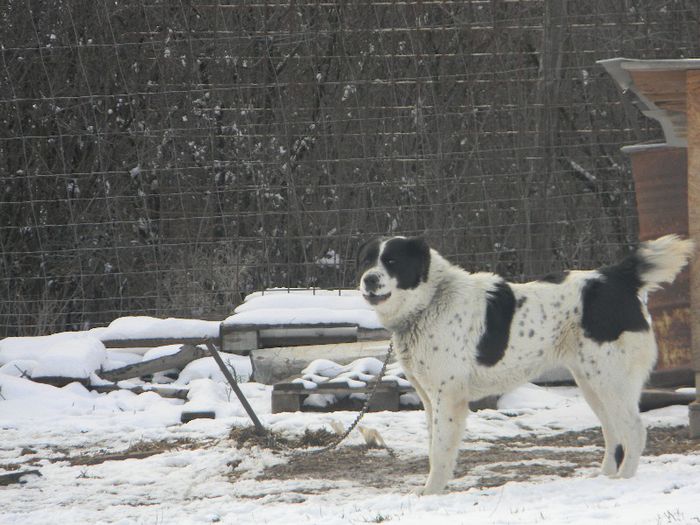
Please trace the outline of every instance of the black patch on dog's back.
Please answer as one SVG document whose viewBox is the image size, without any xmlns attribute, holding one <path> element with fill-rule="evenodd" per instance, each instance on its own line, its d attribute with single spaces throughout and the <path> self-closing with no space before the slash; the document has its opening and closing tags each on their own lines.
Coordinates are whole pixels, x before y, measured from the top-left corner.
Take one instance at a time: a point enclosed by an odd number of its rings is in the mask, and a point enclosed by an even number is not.
<svg viewBox="0 0 700 525">
<path fill-rule="evenodd" d="M 545 282 L 553 284 L 560 284 L 566 279 L 569 274 L 569 271 L 562 271 L 564 272 L 551 273 L 539 279 L 540 282 Z"/>
<path fill-rule="evenodd" d="M 427 281 L 430 264 L 430 248 L 423 239 L 415 237 L 413 238 L 394 238 L 387 241 L 380 255 L 380 259 L 390 276 L 396 278 L 398 289 L 414 289 L 422 282 Z"/>
<path fill-rule="evenodd" d="M 495 285 L 495 289 L 487 293 L 486 318 L 486 325 L 477 347 L 477 361 L 481 364 L 487 366 L 493 366 L 504 356 L 508 343 L 511 323 L 514 314 L 516 301 L 512 290 L 506 282 L 502 281 Z"/>
<path fill-rule="evenodd" d="M 627 258 L 617 265 L 600 269 L 601 277 L 589 280 L 582 289 L 582 298 L 583 310 L 581 324 L 584 331 L 584 336 L 600 344 L 617 340 L 624 331 L 636 332 L 644 331 L 649 329 L 648 323 L 644 316 L 638 294 L 639 288 L 643 285 L 639 276 L 647 264 L 635 254 Z"/>
</svg>

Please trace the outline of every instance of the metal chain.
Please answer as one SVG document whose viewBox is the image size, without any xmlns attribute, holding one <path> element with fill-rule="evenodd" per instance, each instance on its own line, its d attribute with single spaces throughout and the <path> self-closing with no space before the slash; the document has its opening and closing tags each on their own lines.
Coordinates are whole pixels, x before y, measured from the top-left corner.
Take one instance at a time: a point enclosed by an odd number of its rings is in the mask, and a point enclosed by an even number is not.
<svg viewBox="0 0 700 525">
<path fill-rule="evenodd" d="M 340 436 L 336 440 L 322 448 L 309 451 L 296 451 L 297 454 L 317 454 L 326 452 L 335 448 L 348 437 L 351 432 L 356 428 L 360 421 L 369 409 L 371 401 L 385 373 L 390 358 L 393 352 L 393 342 L 390 341 L 389 348 L 385 359 L 383 365 L 361 410 L 358 414 L 356 418 L 347 430 Z M 393 456 L 393 451 L 387 447 L 384 448 Z"/>
</svg>

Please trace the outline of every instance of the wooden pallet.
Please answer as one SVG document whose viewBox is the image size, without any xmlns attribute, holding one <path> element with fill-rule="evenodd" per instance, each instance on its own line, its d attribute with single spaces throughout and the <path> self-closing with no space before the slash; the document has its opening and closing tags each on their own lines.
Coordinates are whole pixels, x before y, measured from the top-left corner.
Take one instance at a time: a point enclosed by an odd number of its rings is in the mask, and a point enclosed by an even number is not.
<svg viewBox="0 0 700 525">
<path fill-rule="evenodd" d="M 247 355 L 253 350 L 261 348 L 283 347 L 326 344 L 347 343 L 388 339 L 390 335 L 385 329 L 368 329 L 361 327 L 354 323 L 314 323 L 292 324 L 222 324 L 220 332 L 222 351 L 242 355 Z"/>
<path fill-rule="evenodd" d="M 319 384 L 316 389 L 306 389 L 302 383 L 286 381 L 274 385 L 272 393 L 272 413 L 304 411 L 310 412 L 319 411 L 327 412 L 342 410 L 360 410 L 364 404 L 364 399 L 352 399 L 351 394 L 369 394 L 373 388 L 374 382 L 368 382 L 364 387 L 352 387 L 347 383 L 339 382 Z M 382 381 L 378 386 L 370 402 L 368 412 L 385 411 L 414 410 L 422 409 L 422 404 L 400 404 L 400 396 L 407 393 L 416 393 L 412 386 L 400 386 L 396 381 Z M 322 394 L 335 395 L 343 398 L 336 402 L 325 407 L 306 406 L 303 401 L 311 394 Z M 498 396 L 490 396 L 470 403 L 471 410 L 490 409 L 495 409 Z"/>
</svg>

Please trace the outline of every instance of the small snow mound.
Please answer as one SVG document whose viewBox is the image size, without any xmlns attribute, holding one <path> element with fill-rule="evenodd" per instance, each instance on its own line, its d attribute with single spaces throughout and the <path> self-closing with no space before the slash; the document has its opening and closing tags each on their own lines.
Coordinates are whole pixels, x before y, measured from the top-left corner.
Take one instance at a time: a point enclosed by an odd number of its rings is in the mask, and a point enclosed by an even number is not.
<svg viewBox="0 0 700 525">
<path fill-rule="evenodd" d="M 548 389 L 529 383 L 512 390 L 499 398 L 498 405 L 498 409 L 537 409 L 556 408 L 561 406 L 568 401 L 565 398 Z"/>
<path fill-rule="evenodd" d="M 324 359 L 316 359 L 310 363 L 307 367 L 302 370 L 302 374 L 311 374 L 326 377 L 334 377 L 345 370 L 346 368 L 330 360 Z"/>
<path fill-rule="evenodd" d="M 365 358 L 361 358 L 354 361 L 344 367 L 344 371 L 349 371 L 357 373 L 368 374 L 374 376 L 380 373 L 384 363 L 378 359 L 371 357 L 367 357 Z"/>
<path fill-rule="evenodd" d="M 176 384 L 182 385 L 186 385 L 195 380 L 200 379 L 211 379 L 225 384 L 227 381 L 213 357 L 205 357 L 193 361 L 186 365 L 179 375 Z M 248 357 L 231 354 L 220 353 L 221 358 L 234 377 L 239 383 L 247 381 L 252 374 L 252 365 Z"/>
<path fill-rule="evenodd" d="M 96 370 L 100 369 L 107 359 L 107 352 L 101 341 L 84 333 L 73 333 L 67 332 L 47 336 L 31 338 L 8 338 L 0 341 L 0 365 L 6 365 L 13 362 L 23 362 L 26 366 L 30 360 L 36 363 L 32 366 L 27 366 L 27 373 L 32 377 L 65 377 L 86 379 Z M 12 370 L 10 365 L 6 370 Z"/>
<path fill-rule="evenodd" d="M 336 396 L 328 394 L 311 394 L 307 396 L 303 403 L 304 406 L 308 406 L 318 408 L 324 408 L 335 403 L 336 403 Z"/>
</svg>

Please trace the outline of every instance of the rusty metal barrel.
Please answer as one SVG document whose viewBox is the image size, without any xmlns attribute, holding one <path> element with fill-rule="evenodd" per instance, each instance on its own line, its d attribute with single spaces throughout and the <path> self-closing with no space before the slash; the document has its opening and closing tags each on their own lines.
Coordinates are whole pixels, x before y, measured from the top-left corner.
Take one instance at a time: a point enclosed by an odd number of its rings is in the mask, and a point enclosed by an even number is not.
<svg viewBox="0 0 700 525">
<path fill-rule="evenodd" d="M 666 144 L 646 144 L 626 147 L 622 150 L 631 157 L 638 213 L 640 240 L 654 239 L 667 234 L 673 233 L 688 236 L 687 149 L 683 147 L 671 147 Z M 656 370 L 667 370 L 681 368 L 690 368 L 691 357 L 690 301 L 688 268 L 685 268 L 672 284 L 652 293 L 648 303 L 659 348 L 659 357 Z"/>
</svg>

